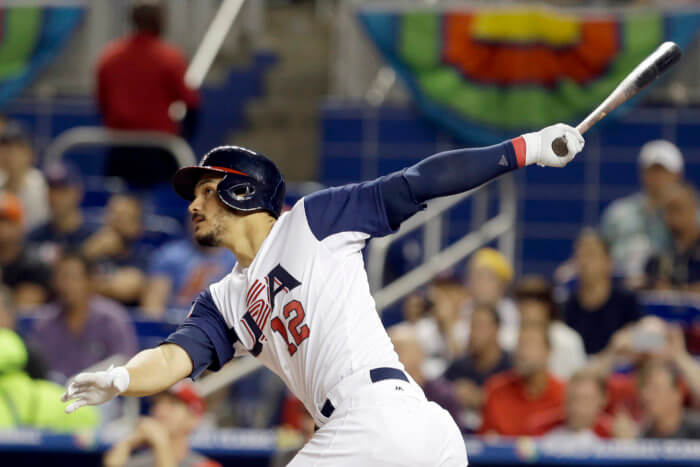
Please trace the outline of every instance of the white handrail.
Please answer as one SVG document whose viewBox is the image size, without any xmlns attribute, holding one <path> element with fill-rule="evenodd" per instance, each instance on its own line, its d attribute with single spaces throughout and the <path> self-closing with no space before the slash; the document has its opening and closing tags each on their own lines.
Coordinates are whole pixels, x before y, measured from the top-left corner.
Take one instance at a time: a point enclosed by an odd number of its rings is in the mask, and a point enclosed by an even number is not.
<svg viewBox="0 0 700 467">
<path fill-rule="evenodd" d="M 193 89 L 198 89 L 201 85 L 222 45 L 230 29 L 243 5 L 246 0 L 224 0 L 194 55 L 186 72 L 185 77 L 186 84 Z"/>
<path fill-rule="evenodd" d="M 164 133 L 148 131 L 136 131 L 114 130 L 98 127 L 75 127 L 60 134 L 47 148 L 45 154 L 45 163 L 48 165 L 59 162 L 66 152 L 77 147 L 86 146 L 144 146 L 161 148 L 171 153 L 180 167 L 191 165 L 196 165 L 196 158 L 189 144 L 182 138 Z"/>
<path fill-rule="evenodd" d="M 241 378 L 253 372 L 262 367 L 261 362 L 253 357 L 242 357 L 233 360 L 222 367 L 219 371 L 209 374 L 194 383 L 200 394 L 205 397 Z"/>
<path fill-rule="evenodd" d="M 442 235 L 441 216 L 457 204 L 470 197 L 487 196 L 487 185 L 478 187 L 465 193 L 436 200 L 430 203 L 427 209 L 405 222 L 397 233 L 386 237 L 373 239 L 369 246 L 367 269 L 370 283 L 377 309 L 380 313 L 386 308 L 419 287 L 427 283 L 442 271 L 453 266 L 480 247 L 498 238 L 500 251 L 512 261 L 514 256 L 514 230 L 516 219 L 516 204 L 515 187 L 511 174 L 496 179 L 500 190 L 500 213 L 488 220 L 485 215 L 477 215 L 479 226 L 450 246 L 438 251 Z M 424 240 L 426 253 L 422 264 L 401 277 L 382 287 L 383 276 L 387 253 L 392 244 L 419 228 L 424 229 Z"/>
</svg>

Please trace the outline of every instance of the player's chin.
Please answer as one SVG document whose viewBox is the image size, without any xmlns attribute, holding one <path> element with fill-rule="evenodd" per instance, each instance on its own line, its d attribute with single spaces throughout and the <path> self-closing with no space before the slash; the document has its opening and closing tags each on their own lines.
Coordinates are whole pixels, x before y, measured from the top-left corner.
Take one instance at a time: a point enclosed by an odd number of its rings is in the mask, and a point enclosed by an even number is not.
<svg viewBox="0 0 700 467">
<path fill-rule="evenodd" d="M 211 232 L 205 232 L 195 231 L 194 236 L 195 241 L 201 246 L 210 247 L 218 246 L 219 244 L 217 239 L 215 235 Z"/>
</svg>

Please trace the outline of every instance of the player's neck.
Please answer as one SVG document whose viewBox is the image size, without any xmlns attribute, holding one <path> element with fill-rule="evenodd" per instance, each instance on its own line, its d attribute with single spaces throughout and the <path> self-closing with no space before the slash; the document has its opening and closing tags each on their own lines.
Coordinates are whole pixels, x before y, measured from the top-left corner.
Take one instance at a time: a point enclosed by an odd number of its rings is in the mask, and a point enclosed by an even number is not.
<svg viewBox="0 0 700 467">
<path fill-rule="evenodd" d="M 274 218 L 266 212 L 258 212 L 243 216 L 238 218 L 229 230 L 230 234 L 223 240 L 222 245 L 232 251 L 240 265 L 245 268 L 249 267 L 253 261 L 264 241 L 269 234 L 275 222 Z"/>
</svg>

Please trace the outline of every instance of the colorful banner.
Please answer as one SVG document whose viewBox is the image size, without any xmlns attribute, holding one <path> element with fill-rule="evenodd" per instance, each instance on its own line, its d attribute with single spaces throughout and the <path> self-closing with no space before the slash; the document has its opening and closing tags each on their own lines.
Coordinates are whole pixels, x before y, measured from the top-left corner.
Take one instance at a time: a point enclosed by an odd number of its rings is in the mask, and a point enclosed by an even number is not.
<svg viewBox="0 0 700 467">
<path fill-rule="evenodd" d="M 368 8 L 359 11 L 359 19 L 383 56 L 405 82 L 420 109 L 430 118 L 468 142 L 489 142 L 501 140 L 504 136 L 562 121 L 575 124 L 602 101 L 609 93 L 636 65 L 665 40 L 673 40 L 683 48 L 695 38 L 700 22 L 700 11 L 693 14 L 667 13 L 633 10 L 607 14 L 568 13 L 563 10 L 512 8 L 436 11 L 388 11 Z"/>
<path fill-rule="evenodd" d="M 28 86 L 42 69 L 57 57 L 82 20 L 84 8 L 78 7 L 8 7 L 0 9 L 0 106 L 4 105 Z"/>
</svg>

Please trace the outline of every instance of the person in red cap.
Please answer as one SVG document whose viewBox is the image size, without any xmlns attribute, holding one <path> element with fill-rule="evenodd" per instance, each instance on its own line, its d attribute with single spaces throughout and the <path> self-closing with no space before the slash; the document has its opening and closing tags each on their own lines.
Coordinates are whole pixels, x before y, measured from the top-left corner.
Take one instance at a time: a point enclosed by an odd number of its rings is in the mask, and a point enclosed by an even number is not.
<svg viewBox="0 0 700 467">
<path fill-rule="evenodd" d="M 206 408 L 205 402 L 192 383 L 183 380 L 166 391 L 155 396 L 150 412 L 150 416 L 141 418 L 132 433 L 127 438 L 116 444 L 105 454 L 104 465 L 110 467 L 114 466 L 139 467 L 153 466 L 158 467 L 168 466 L 189 467 L 220 467 L 220 464 L 190 450 L 188 438 L 197 425 Z M 147 447 L 147 451 L 132 455 L 133 450 L 142 447 Z"/>
</svg>

